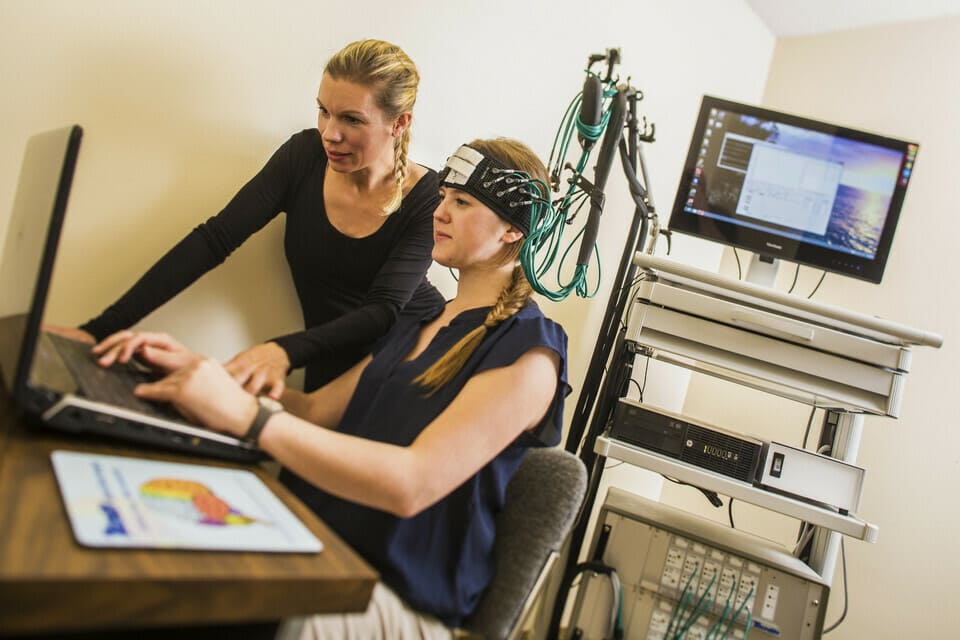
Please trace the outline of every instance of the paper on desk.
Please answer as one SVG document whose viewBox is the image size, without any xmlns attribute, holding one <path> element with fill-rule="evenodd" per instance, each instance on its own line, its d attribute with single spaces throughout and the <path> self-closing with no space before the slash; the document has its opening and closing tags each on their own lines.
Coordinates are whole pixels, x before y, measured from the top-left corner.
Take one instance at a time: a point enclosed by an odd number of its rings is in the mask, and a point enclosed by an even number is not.
<svg viewBox="0 0 960 640">
<path fill-rule="evenodd" d="M 280 552 L 319 552 L 323 545 L 287 508 L 256 475 L 248 471 L 207 466 L 54 450 L 51 457 L 59 487 L 76 538 L 81 545 L 97 547 L 170 548 Z"/>
</svg>

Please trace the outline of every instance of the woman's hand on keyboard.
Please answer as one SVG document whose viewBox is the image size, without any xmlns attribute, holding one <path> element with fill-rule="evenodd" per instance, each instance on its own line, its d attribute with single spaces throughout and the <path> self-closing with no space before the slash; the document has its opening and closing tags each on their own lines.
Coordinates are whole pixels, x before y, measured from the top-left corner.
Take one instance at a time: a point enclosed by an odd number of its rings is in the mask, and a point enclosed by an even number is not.
<svg viewBox="0 0 960 640">
<path fill-rule="evenodd" d="M 202 357 L 187 348 L 167 334 L 150 332 L 135 332 L 124 330 L 111 335 L 95 346 L 92 351 L 97 357 L 99 366 L 108 367 L 116 363 L 128 363 L 134 358 L 156 370 L 166 373 L 170 373 L 189 365 Z"/>
<path fill-rule="evenodd" d="M 181 414 L 190 420 L 215 430 L 241 437 L 247 431 L 258 411 L 258 403 L 255 396 L 246 392 L 234 379 L 221 364 L 212 359 L 197 356 L 188 364 L 159 381 L 138 385 L 134 391 L 137 396 L 147 400 L 171 402 Z"/>
</svg>

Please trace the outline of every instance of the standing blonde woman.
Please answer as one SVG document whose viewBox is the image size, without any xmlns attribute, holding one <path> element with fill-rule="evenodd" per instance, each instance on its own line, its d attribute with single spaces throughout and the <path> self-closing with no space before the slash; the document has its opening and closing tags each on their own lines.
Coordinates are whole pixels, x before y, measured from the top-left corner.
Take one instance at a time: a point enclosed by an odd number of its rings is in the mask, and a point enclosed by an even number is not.
<svg viewBox="0 0 960 640">
<path fill-rule="evenodd" d="M 231 374 L 252 393 L 264 390 L 280 398 L 288 370 L 306 366 L 305 389 L 312 390 L 331 380 L 361 359 L 373 342 L 387 332 L 404 306 L 423 308 L 443 299 L 424 277 L 431 261 L 432 235 L 431 216 L 437 202 L 437 173 L 410 161 L 407 156 L 419 77 L 415 64 L 399 47 L 376 39 L 350 43 L 327 62 L 317 97 L 318 126 L 293 135 L 219 213 L 198 226 L 155 264 L 131 289 L 100 315 L 68 334 L 95 342 L 131 326 L 225 260 L 239 246 L 281 212 L 286 212 L 284 247 L 307 329 L 246 349 L 226 365 Z"/>
<path fill-rule="evenodd" d="M 255 442 L 297 477 L 293 491 L 376 568 L 382 577 L 364 614 L 313 617 L 304 622 L 302 638 L 446 638 L 473 611 L 492 576 L 495 517 L 503 505 L 505 488 L 529 446 L 553 446 L 559 441 L 566 384 L 566 333 L 539 310 L 517 257 L 538 203 L 546 194 L 546 170 L 533 153 L 518 142 L 500 139 L 474 142 L 459 148 L 440 175 L 440 203 L 434 214 L 434 260 L 459 271 L 457 296 L 423 314 L 405 310 L 396 324 L 365 359 L 326 386 L 310 394 L 286 390 L 282 409 L 243 390 L 219 363 L 192 354 L 167 336 L 152 333 L 113 337 L 102 345 L 110 356 L 126 361 L 134 354 L 170 374 L 164 380 L 137 388 L 143 398 L 172 402 L 181 411 L 213 429 Z"/>
</svg>

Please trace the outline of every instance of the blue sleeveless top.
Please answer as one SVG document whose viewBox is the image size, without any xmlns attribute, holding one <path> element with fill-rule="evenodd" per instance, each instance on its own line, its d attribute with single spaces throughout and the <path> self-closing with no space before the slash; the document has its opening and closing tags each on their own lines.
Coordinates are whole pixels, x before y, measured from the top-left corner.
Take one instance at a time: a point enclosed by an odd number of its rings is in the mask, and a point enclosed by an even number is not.
<svg viewBox="0 0 960 640">
<path fill-rule="evenodd" d="M 374 357 L 362 375 L 341 421 L 340 432 L 401 446 L 408 445 L 448 406 L 471 377 L 485 370 L 507 366 L 533 347 L 546 347 L 560 355 L 560 370 L 552 406 L 543 420 L 534 429 L 523 434 L 481 470 L 445 498 L 415 516 L 405 519 L 331 496 L 288 472 L 286 484 L 380 573 L 382 580 L 418 611 L 436 616 L 449 626 L 458 626 L 474 609 L 492 576 L 495 517 L 503 505 L 505 488 L 529 446 L 554 446 L 561 440 L 563 399 L 569 391 L 566 366 L 567 336 L 561 326 L 544 316 L 535 302 L 529 301 L 521 311 L 490 331 L 455 379 L 429 396 L 413 380 L 470 331 L 482 323 L 490 307 L 467 310 L 455 317 L 414 361 L 403 361 L 414 347 L 422 325 L 439 316 L 442 306 L 419 318 L 402 314 L 394 328 L 373 348 Z"/>
</svg>

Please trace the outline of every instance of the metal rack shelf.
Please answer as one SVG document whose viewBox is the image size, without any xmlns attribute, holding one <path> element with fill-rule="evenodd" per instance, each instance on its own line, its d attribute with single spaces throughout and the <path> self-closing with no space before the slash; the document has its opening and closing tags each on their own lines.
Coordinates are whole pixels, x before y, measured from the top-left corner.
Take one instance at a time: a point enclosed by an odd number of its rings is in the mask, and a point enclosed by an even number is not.
<svg viewBox="0 0 960 640">
<path fill-rule="evenodd" d="M 665 475 L 701 488 L 716 491 L 724 495 L 780 513 L 870 543 L 876 543 L 880 528 L 851 515 L 844 515 L 835 511 L 755 487 L 751 484 L 703 469 L 695 467 L 606 436 L 598 436 L 593 450 L 599 455 L 618 460 Z"/>
</svg>

